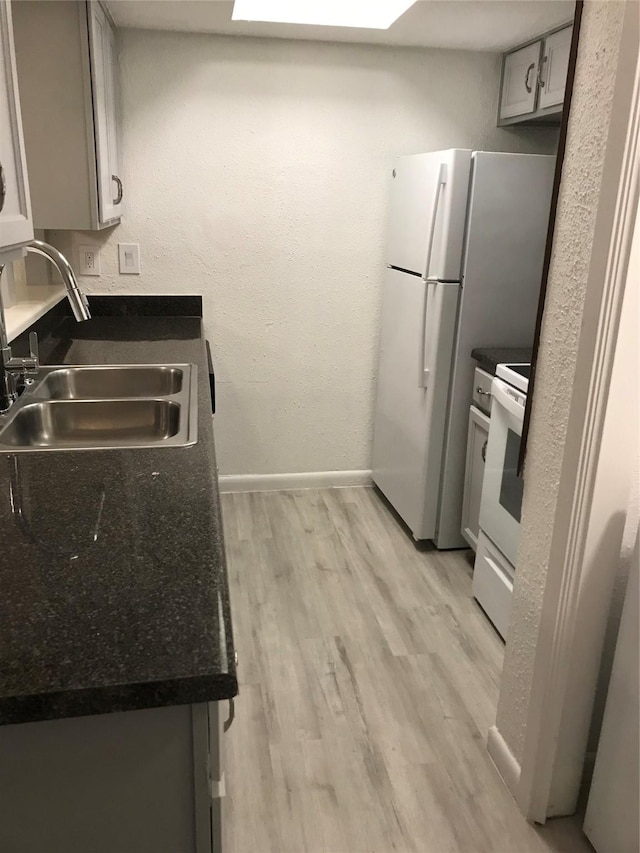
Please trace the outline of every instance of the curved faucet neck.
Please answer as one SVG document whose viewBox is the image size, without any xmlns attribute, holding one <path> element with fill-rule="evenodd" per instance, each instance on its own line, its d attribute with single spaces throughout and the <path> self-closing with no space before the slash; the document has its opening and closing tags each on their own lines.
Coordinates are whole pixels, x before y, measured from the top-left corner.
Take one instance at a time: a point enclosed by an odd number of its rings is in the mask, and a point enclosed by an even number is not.
<svg viewBox="0 0 640 853">
<path fill-rule="evenodd" d="M 39 365 L 37 336 L 35 332 L 31 332 L 29 337 L 30 353 L 27 358 L 14 358 L 8 342 L 1 291 L 0 289 L 0 414 L 7 412 L 18 397 L 20 383 L 31 381 L 28 377 L 38 373 Z M 91 316 L 87 299 L 79 287 L 73 270 L 64 255 L 51 245 L 42 241 L 35 240 L 26 246 L 26 251 L 38 254 L 48 259 L 58 270 L 63 280 L 75 319 L 79 321 L 90 319 Z M 0 282 L 5 265 L 0 264 Z"/>
<path fill-rule="evenodd" d="M 53 246 L 40 240 L 34 240 L 26 246 L 27 252 L 38 254 L 48 259 L 59 272 L 66 288 L 68 297 L 75 318 L 78 322 L 90 319 L 91 315 L 86 296 L 79 287 L 73 269 L 65 256 Z"/>
</svg>

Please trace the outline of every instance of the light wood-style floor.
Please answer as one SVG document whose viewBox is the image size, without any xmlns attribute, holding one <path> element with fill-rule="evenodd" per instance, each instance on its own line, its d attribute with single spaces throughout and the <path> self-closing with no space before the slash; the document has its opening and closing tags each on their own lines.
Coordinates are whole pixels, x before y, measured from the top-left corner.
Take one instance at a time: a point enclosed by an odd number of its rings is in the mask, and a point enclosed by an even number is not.
<svg viewBox="0 0 640 853">
<path fill-rule="evenodd" d="M 422 853 L 503 853 L 592 850 L 574 820 L 556 821 L 537 831 L 523 820 L 485 751 L 486 733 L 494 721 L 504 646 L 471 596 L 471 565 L 466 553 L 417 549 L 379 494 L 366 488 L 223 495 L 223 511 L 240 682 L 235 721 L 225 738 L 228 795 L 224 803 L 225 853 L 390 853 L 395 850 Z"/>
</svg>

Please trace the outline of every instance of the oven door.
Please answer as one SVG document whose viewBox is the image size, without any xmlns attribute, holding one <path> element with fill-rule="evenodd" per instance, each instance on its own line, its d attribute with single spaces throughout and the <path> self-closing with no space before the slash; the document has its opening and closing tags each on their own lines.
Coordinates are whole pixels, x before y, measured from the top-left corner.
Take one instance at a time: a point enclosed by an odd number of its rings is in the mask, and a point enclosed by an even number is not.
<svg viewBox="0 0 640 853">
<path fill-rule="evenodd" d="M 496 377 L 492 383 L 492 412 L 486 456 L 480 512 L 480 527 L 511 563 L 515 567 L 519 537 L 523 490 L 523 479 L 517 475 L 517 469 L 526 399 L 525 395 Z"/>
</svg>

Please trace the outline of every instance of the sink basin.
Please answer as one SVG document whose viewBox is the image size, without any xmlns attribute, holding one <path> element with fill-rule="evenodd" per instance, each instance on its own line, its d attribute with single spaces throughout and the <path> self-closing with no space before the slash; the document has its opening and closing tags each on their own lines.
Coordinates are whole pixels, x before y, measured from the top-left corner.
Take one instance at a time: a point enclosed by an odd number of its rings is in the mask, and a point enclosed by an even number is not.
<svg viewBox="0 0 640 853">
<path fill-rule="evenodd" d="M 176 436 L 180 426 L 181 408 L 179 404 L 168 400 L 146 399 L 83 401 L 55 401 L 30 403 L 19 410 L 2 434 L 2 442 L 9 447 L 29 447 L 42 449 L 119 447 L 136 446 L 152 446 Z"/>
<path fill-rule="evenodd" d="M 38 397 L 55 400 L 93 399 L 167 396 L 179 393 L 183 385 L 183 369 L 174 366 L 154 365 L 132 366 L 102 366 L 58 368 L 48 373 L 34 392 Z"/>
<path fill-rule="evenodd" d="M 48 366 L 40 368 L 35 382 L 29 385 L 7 413 L 0 415 L 0 452 L 13 453 L 44 451 L 179 447 L 195 444 L 197 440 L 198 400 L 197 364 L 183 364 L 72 366 Z"/>
</svg>

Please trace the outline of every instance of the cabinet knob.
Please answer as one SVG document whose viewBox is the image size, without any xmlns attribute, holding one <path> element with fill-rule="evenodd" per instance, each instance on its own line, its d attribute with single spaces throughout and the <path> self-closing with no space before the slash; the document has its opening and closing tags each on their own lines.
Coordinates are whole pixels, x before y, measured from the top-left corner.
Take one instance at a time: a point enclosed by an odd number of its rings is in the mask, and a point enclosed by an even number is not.
<svg viewBox="0 0 640 853">
<path fill-rule="evenodd" d="M 535 71 L 535 63 L 531 63 L 528 67 L 526 72 L 525 81 L 525 87 L 528 93 L 532 93 L 532 87 L 529 81 L 530 77 L 532 71 Z"/>
<path fill-rule="evenodd" d="M 6 195 L 6 182 L 4 169 L 1 163 L 0 166 L 0 213 L 4 206 Z"/>
<path fill-rule="evenodd" d="M 117 188 L 117 195 L 115 199 L 113 199 L 113 204 L 120 204 L 122 200 L 123 196 L 123 185 L 121 179 L 116 175 L 112 173 L 112 181 L 116 182 Z"/>
</svg>

